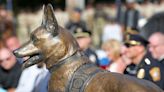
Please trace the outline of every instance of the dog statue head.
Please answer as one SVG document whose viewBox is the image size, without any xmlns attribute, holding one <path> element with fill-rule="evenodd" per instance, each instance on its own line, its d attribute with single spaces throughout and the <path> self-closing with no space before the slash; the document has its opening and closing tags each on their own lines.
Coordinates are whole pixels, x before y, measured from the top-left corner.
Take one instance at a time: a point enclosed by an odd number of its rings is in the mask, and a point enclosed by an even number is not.
<svg viewBox="0 0 164 92">
<path fill-rule="evenodd" d="M 18 57 L 25 57 L 29 56 L 30 57 L 29 59 L 25 61 L 24 66 L 26 68 L 30 66 L 41 62 L 45 62 L 48 68 L 70 56 L 77 52 L 79 48 L 77 43 L 76 41 L 70 33 L 66 30 L 59 26 L 55 17 L 52 6 L 49 4 L 45 6 L 43 6 L 44 13 L 43 16 L 42 24 L 32 32 L 30 38 L 31 38 L 29 42 L 28 42 L 18 49 L 14 51 L 14 54 Z"/>
</svg>

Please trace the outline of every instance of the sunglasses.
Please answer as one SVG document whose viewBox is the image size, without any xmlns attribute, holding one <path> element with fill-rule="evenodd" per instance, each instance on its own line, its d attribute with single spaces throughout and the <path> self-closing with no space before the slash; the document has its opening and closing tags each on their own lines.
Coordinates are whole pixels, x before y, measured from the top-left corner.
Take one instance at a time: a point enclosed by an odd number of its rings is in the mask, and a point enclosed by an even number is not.
<svg viewBox="0 0 164 92">
<path fill-rule="evenodd" d="M 134 45 L 130 44 L 127 43 L 123 45 L 125 45 L 125 46 L 129 48 L 130 47 L 135 46 L 137 45 L 132 44 Z"/>
</svg>

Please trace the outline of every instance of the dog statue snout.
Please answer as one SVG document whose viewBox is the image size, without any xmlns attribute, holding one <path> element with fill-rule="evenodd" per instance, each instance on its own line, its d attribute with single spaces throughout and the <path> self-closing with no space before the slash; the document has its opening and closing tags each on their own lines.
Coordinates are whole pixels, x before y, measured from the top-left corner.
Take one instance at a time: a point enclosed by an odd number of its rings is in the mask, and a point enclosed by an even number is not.
<svg viewBox="0 0 164 92">
<path fill-rule="evenodd" d="M 15 50 L 14 52 L 13 50 L 14 55 L 16 55 L 18 57 L 22 57 L 31 56 L 39 53 L 41 51 L 37 50 L 39 49 L 35 47 L 32 43 L 33 42 L 29 42 L 27 43 L 20 48 Z"/>
<path fill-rule="evenodd" d="M 29 43 L 25 43 L 27 44 L 25 45 L 20 48 L 13 51 L 14 55 L 20 58 L 24 58 L 25 60 L 23 65 L 23 69 L 24 69 L 38 63 L 41 62 L 42 58 L 43 60 L 43 56 L 38 49 L 39 48 L 37 48 L 32 44 L 30 43 L 32 42 L 27 42 Z"/>
<path fill-rule="evenodd" d="M 19 53 L 19 51 L 17 49 L 13 51 L 13 54 L 18 57 L 20 56 Z"/>
</svg>

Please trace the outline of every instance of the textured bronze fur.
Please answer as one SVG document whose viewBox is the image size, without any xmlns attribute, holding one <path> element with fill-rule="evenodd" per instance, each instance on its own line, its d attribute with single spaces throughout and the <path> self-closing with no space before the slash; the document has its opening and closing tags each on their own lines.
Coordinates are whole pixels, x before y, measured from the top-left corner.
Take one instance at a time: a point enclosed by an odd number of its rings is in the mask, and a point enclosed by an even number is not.
<svg viewBox="0 0 164 92">
<path fill-rule="evenodd" d="M 77 69 L 84 64 L 89 64 L 88 59 L 84 56 L 82 56 L 76 41 L 69 32 L 64 29 L 58 25 L 54 15 L 52 5 L 48 5 L 44 7 L 43 21 L 40 27 L 39 27 L 32 33 L 31 34 L 31 40 L 20 48 L 15 51 L 14 52 L 16 56 L 21 57 L 30 56 L 30 59 L 29 59 L 25 62 L 24 67 L 28 67 L 32 65 L 40 62 L 44 62 L 49 70 L 51 68 L 63 61 L 67 61 L 61 65 L 57 68 L 55 70 L 51 71 L 51 77 L 49 83 L 49 92 L 66 92 L 66 87 L 69 82 L 68 81 L 72 76 Z M 138 79 L 130 76 L 115 73 L 105 72 L 99 72 L 87 83 L 84 89 L 84 92 L 163 92 L 161 89 L 154 84 L 145 80 Z M 70 57 L 75 53 L 78 54 L 77 58 L 73 60 L 67 59 Z M 84 72 L 90 72 L 92 69 L 89 70 Z M 73 91 L 71 92 L 75 92 L 77 91 Z"/>
</svg>

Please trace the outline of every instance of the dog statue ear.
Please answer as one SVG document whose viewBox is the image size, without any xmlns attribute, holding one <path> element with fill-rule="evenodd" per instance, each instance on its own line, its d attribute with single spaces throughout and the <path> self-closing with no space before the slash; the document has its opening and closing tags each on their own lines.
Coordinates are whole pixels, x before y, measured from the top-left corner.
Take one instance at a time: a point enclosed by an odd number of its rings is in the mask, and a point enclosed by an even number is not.
<svg viewBox="0 0 164 92">
<path fill-rule="evenodd" d="M 51 4 L 46 5 L 48 6 L 43 5 L 44 14 L 43 15 L 42 25 L 44 25 L 46 27 L 47 31 L 52 32 L 52 34 L 56 35 L 58 30 L 58 25 L 57 21 L 55 17 L 55 15 L 53 11 L 53 8 Z"/>
<path fill-rule="evenodd" d="M 42 10 L 44 11 L 43 14 L 42 21 L 42 25 L 46 25 L 46 18 L 45 14 L 47 10 L 46 11 L 45 5 L 43 5 Z"/>
</svg>

